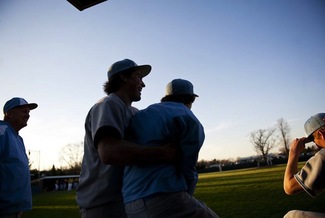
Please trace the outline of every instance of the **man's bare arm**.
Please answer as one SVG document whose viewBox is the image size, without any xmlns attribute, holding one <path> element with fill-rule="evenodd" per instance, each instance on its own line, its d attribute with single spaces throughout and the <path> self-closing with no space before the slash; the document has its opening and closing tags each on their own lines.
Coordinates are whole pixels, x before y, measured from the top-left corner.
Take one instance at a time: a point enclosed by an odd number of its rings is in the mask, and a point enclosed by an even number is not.
<svg viewBox="0 0 325 218">
<path fill-rule="evenodd" d="M 141 146 L 137 144 L 113 137 L 108 136 L 102 138 L 98 143 L 98 151 L 101 159 L 104 164 L 132 165 L 152 164 L 167 163 L 175 163 L 177 158 L 177 149 L 175 145 L 171 144 L 161 145 L 163 146 L 151 147 Z"/>
<path fill-rule="evenodd" d="M 305 147 L 306 139 L 307 138 L 302 138 L 298 139 L 297 137 L 291 144 L 291 145 L 288 157 L 288 161 L 285 172 L 284 179 L 284 190 L 286 194 L 291 195 L 292 195 L 299 192 L 303 190 L 299 183 L 298 183 L 294 177 L 294 176 L 298 171 L 298 163 L 299 157 L 304 149 Z"/>
</svg>

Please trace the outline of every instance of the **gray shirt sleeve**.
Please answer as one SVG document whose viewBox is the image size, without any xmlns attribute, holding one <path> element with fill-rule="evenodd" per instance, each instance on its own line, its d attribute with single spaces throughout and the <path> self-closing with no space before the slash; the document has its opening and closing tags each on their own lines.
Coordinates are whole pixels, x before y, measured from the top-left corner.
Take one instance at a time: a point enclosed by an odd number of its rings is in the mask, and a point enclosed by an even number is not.
<svg viewBox="0 0 325 218">
<path fill-rule="evenodd" d="M 297 181 L 301 186 L 310 196 L 315 197 L 322 192 L 325 188 L 325 149 L 321 149 L 321 150 L 308 160 L 301 170 L 295 175 L 294 176 Z"/>
</svg>

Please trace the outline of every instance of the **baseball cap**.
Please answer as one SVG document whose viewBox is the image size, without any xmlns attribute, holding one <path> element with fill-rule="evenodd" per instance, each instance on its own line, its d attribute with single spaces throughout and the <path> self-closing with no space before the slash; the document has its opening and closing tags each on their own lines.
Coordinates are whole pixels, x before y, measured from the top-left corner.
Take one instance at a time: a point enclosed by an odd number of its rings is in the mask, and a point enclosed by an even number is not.
<svg viewBox="0 0 325 218">
<path fill-rule="evenodd" d="M 123 59 L 125 60 L 118 61 L 112 64 L 109 69 L 107 74 L 109 79 L 113 76 L 119 73 L 129 70 L 133 69 L 134 70 L 139 70 L 141 73 L 143 77 L 144 77 L 149 74 L 151 70 L 151 66 L 149 65 L 138 65 L 133 61 L 129 59 Z"/>
<path fill-rule="evenodd" d="M 305 132 L 308 138 L 312 137 L 312 134 L 318 129 L 324 126 L 325 126 L 325 120 L 324 122 L 325 117 L 325 113 L 319 113 L 317 114 L 312 116 L 306 121 L 304 126 Z"/>
<path fill-rule="evenodd" d="M 192 83 L 186 80 L 182 79 L 175 79 L 173 80 L 167 84 L 166 91 L 166 96 L 173 95 L 193 95 L 196 97 L 198 97 L 198 95 L 194 94 L 193 90 L 193 86 Z"/>
<path fill-rule="evenodd" d="M 12 109 L 16 107 L 28 105 L 30 109 L 31 110 L 32 110 L 38 107 L 39 106 L 35 103 L 29 103 L 24 99 L 19 97 L 15 97 L 11 99 L 6 102 L 3 108 L 3 112 L 5 113 Z"/>
</svg>

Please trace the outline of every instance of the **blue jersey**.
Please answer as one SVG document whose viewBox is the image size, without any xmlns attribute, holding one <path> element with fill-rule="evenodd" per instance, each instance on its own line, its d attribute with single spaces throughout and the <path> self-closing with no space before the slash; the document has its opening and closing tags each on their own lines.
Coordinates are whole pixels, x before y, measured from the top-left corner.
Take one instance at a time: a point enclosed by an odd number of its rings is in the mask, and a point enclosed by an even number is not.
<svg viewBox="0 0 325 218">
<path fill-rule="evenodd" d="M 17 133 L 10 124 L 4 121 L 0 121 L 0 215 L 13 213 L 21 211 L 30 210 L 32 207 L 32 202 L 31 185 L 28 158 L 26 154 L 25 148 L 23 140 Z"/>
<path fill-rule="evenodd" d="M 144 146 L 159 146 L 168 142 L 175 142 L 179 147 L 181 155 L 178 166 L 165 164 L 155 164 L 147 165 L 127 166 L 124 171 L 123 192 L 124 203 L 126 203 L 158 193 L 166 193 L 184 191 L 193 194 L 198 177 L 195 167 L 198 158 L 198 154 L 204 140 L 204 130 L 202 125 L 189 108 L 182 103 L 170 102 L 161 102 L 163 103 L 154 104 L 136 114 L 133 118 L 130 123 L 128 136 L 130 140 Z"/>
</svg>

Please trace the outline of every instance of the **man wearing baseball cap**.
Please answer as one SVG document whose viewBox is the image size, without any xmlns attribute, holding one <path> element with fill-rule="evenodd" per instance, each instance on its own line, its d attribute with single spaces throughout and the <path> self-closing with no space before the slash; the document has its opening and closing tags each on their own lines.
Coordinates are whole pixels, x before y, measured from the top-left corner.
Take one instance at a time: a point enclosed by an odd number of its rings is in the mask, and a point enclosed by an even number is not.
<svg viewBox="0 0 325 218">
<path fill-rule="evenodd" d="M 212 218 L 218 217 L 206 204 L 193 197 L 194 192 L 198 178 L 198 176 L 195 166 L 197 162 L 199 151 L 203 143 L 205 137 L 203 127 L 191 110 L 192 104 L 197 96 L 194 92 L 192 83 L 187 80 L 181 79 L 174 79 L 166 86 L 166 95 L 161 99 L 161 103 L 153 104 L 143 110 L 141 110 L 131 119 L 128 135 L 130 140 L 147 147 L 159 147 L 163 142 L 174 141 L 179 149 L 180 155 L 177 166 L 165 164 L 127 166 L 125 170 L 123 188 L 123 195 L 126 211 L 129 218 L 154 217 L 189 217 Z"/>
<path fill-rule="evenodd" d="M 308 137 L 297 138 L 292 142 L 289 153 L 287 166 L 285 171 L 284 182 L 284 190 L 288 195 L 292 195 L 297 193 L 303 191 L 307 192 L 310 196 L 315 197 L 321 193 L 325 188 L 325 118 L 325 113 L 319 113 L 312 116 L 306 121 L 304 126 L 306 135 Z M 298 172 L 298 160 L 305 147 L 305 144 L 310 142 L 312 141 L 321 149 L 314 156 L 310 158 L 302 168 Z M 302 217 L 325 217 L 325 213 L 320 213 L 308 211 L 294 210 L 288 212 L 285 216 L 285 218 Z"/>
<path fill-rule="evenodd" d="M 98 101 L 90 110 L 86 118 L 85 123 L 84 153 L 76 199 L 80 209 L 80 213 L 82 218 L 126 217 L 121 191 L 122 185 L 124 168 L 123 165 L 134 164 L 142 164 L 168 162 L 173 162 L 176 155 L 176 150 L 170 146 L 162 146 L 154 148 L 145 148 L 136 144 L 123 140 L 125 130 L 128 125 L 131 118 L 138 110 L 132 106 L 132 103 L 141 100 L 141 92 L 145 85 L 143 81 L 143 77 L 147 76 L 151 70 L 151 65 L 142 65 L 138 66 L 135 62 L 129 59 L 114 62 L 107 72 L 108 80 L 104 85 L 104 90 L 107 96 Z"/>
<path fill-rule="evenodd" d="M 29 103 L 24 99 L 19 97 L 15 97 L 5 103 L 3 109 L 4 117 L 3 121 L 0 121 L 0 217 L 2 218 L 21 217 L 23 211 L 30 210 L 32 207 L 32 201 L 31 186 L 29 166 L 29 162 L 26 154 L 25 147 L 22 137 L 19 134 L 20 129 L 25 127 L 30 116 L 29 112 L 39 106 L 35 103 Z"/>
</svg>

